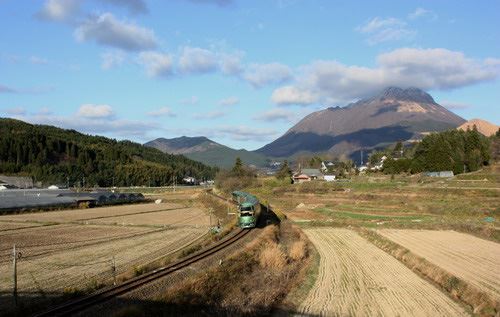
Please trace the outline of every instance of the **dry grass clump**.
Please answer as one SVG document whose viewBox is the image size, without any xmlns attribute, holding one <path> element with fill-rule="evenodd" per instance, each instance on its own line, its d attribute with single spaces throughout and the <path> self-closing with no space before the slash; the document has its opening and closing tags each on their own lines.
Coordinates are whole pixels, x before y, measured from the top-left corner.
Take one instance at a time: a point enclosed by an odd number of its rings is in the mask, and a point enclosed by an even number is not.
<svg viewBox="0 0 500 317">
<path fill-rule="evenodd" d="M 414 271 L 436 283 L 449 293 L 454 298 L 459 300 L 472 307 L 474 314 L 481 316 L 496 316 L 500 315 L 500 302 L 491 298 L 490 296 L 459 278 L 451 274 L 421 257 L 416 255 L 409 250 L 398 244 L 380 235 L 373 230 L 361 229 L 359 233 L 380 248 L 393 256 Z"/>
<path fill-rule="evenodd" d="M 287 264 L 287 256 L 282 250 L 277 243 L 267 243 L 264 247 L 260 254 L 259 258 L 259 262 L 262 268 L 269 269 L 275 271 L 281 271 Z"/>
<path fill-rule="evenodd" d="M 307 255 L 307 246 L 305 241 L 304 240 L 300 240 L 293 243 L 290 248 L 289 255 L 292 260 L 296 261 L 304 259 Z"/>
<path fill-rule="evenodd" d="M 265 228 L 259 236 L 240 251 L 231 257 L 223 261 L 221 265 L 191 278 L 168 290 L 161 299 L 164 304 L 172 308 L 172 315 L 178 315 L 241 316 L 257 316 L 269 314 L 273 307 L 284 299 L 292 287 L 296 284 L 307 259 L 295 260 L 288 256 L 286 250 L 291 250 L 296 238 L 299 234 L 288 232 L 295 229 L 290 226 L 279 226 L 273 225 Z"/>
</svg>

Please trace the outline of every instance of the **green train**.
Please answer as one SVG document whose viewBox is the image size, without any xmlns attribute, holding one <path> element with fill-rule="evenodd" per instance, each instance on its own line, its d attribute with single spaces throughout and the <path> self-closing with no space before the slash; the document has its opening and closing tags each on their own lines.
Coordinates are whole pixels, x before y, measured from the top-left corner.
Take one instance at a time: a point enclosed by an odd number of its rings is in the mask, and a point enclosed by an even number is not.
<svg viewBox="0 0 500 317">
<path fill-rule="evenodd" d="M 261 212 L 261 206 L 259 200 L 254 196 L 248 193 L 240 191 L 232 192 L 232 200 L 238 204 L 238 226 L 242 228 L 252 228 L 256 226 L 259 217 Z"/>
</svg>

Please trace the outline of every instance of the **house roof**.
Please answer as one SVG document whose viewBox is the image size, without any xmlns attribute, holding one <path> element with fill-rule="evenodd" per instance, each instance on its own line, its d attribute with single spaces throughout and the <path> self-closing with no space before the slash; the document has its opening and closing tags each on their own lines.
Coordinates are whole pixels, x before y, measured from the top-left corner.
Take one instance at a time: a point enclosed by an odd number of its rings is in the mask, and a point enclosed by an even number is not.
<svg viewBox="0 0 500 317">
<path fill-rule="evenodd" d="M 310 177 L 308 175 L 302 174 L 300 174 L 292 177 L 295 179 L 309 179 Z"/>
</svg>

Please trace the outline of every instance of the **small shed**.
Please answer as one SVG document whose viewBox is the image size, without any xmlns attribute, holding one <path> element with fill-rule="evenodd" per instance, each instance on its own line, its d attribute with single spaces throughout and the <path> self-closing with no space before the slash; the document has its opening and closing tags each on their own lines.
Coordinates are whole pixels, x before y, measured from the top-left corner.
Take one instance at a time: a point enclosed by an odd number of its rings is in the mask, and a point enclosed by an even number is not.
<svg viewBox="0 0 500 317">
<path fill-rule="evenodd" d="M 311 177 L 305 174 L 297 174 L 293 176 L 293 183 L 301 183 L 311 181 Z"/>
<path fill-rule="evenodd" d="M 324 175 L 324 180 L 328 182 L 332 182 L 335 181 L 336 177 L 335 175 Z"/>
</svg>

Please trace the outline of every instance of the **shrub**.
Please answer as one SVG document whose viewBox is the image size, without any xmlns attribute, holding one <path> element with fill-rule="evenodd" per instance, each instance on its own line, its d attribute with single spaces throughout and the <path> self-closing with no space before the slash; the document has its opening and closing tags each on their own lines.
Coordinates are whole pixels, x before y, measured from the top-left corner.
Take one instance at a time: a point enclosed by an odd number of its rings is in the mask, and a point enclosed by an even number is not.
<svg viewBox="0 0 500 317">
<path fill-rule="evenodd" d="M 295 261 L 304 259 L 307 255 L 307 249 L 305 241 L 301 240 L 294 242 L 291 247 L 289 253 L 290 258 Z"/>
<path fill-rule="evenodd" d="M 266 244 L 260 255 L 259 260 L 261 267 L 271 269 L 276 271 L 280 271 L 285 267 L 287 263 L 287 259 L 286 255 L 276 243 L 271 242 Z"/>
<path fill-rule="evenodd" d="M 203 247 L 199 244 L 195 244 L 197 245 L 190 246 L 189 248 L 183 249 L 181 253 L 181 257 L 185 257 L 196 252 L 197 251 L 198 251 Z"/>
</svg>

